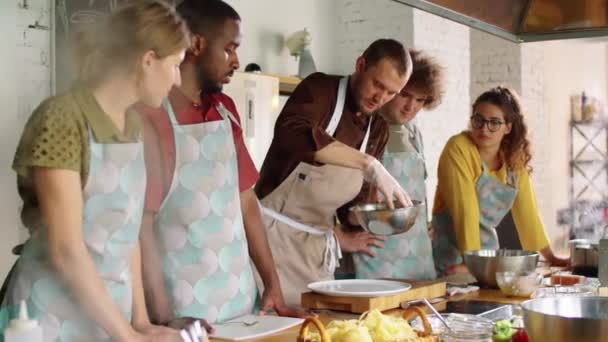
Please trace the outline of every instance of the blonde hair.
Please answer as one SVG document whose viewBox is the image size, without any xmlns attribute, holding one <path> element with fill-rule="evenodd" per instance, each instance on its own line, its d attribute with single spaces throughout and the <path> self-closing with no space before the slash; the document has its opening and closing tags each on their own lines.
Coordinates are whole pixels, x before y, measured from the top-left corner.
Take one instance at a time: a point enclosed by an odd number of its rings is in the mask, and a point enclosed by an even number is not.
<svg viewBox="0 0 608 342">
<path fill-rule="evenodd" d="M 137 65 L 138 61 L 146 51 L 153 50 L 159 59 L 164 58 L 190 46 L 190 35 L 185 22 L 180 15 L 176 13 L 173 7 L 160 0 L 135 0 L 120 8 L 112 13 L 101 18 L 85 29 L 78 32 L 76 36 L 75 56 L 77 61 L 79 81 L 89 84 L 96 84 L 103 80 L 110 71 L 117 69 L 122 69 L 128 72 L 139 72 Z"/>
</svg>

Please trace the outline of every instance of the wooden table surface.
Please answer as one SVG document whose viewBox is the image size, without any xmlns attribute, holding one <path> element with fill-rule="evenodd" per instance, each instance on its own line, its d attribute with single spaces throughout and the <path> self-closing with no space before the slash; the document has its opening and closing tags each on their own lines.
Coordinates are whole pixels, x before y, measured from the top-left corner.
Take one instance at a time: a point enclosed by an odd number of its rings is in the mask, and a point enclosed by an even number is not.
<svg viewBox="0 0 608 342">
<path fill-rule="evenodd" d="M 526 300 L 526 298 L 511 297 L 507 297 L 500 292 L 500 290 L 482 289 L 478 291 L 462 295 L 458 295 L 450 297 L 446 301 L 435 304 L 435 307 L 440 310 L 444 309 L 447 301 L 472 300 L 503 303 L 508 304 L 516 304 Z M 300 326 L 297 326 L 273 335 L 251 340 L 257 342 L 296 342 Z M 327 314 L 323 313 L 319 315 L 320 319 L 326 324 L 333 320 L 350 319 L 356 317 L 355 315 L 346 313 L 333 313 Z M 397 313 L 401 312 L 401 309 L 395 309 L 388 313 Z M 216 339 L 210 339 L 213 341 L 221 341 Z"/>
</svg>

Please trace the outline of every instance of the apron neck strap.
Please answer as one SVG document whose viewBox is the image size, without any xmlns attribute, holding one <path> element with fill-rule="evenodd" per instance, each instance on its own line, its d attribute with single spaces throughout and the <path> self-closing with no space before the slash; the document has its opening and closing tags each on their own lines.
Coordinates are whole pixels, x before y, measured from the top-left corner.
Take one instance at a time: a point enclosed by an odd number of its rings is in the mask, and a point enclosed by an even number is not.
<svg viewBox="0 0 608 342">
<path fill-rule="evenodd" d="M 231 112 L 225 107 L 223 103 L 219 102 L 216 106 L 216 110 L 217 110 L 224 120 L 229 120 L 231 121 L 239 127 L 240 127 L 240 123 L 239 122 Z"/>
<path fill-rule="evenodd" d="M 333 137 L 343 114 L 344 107 L 346 96 L 346 92 L 348 85 L 349 77 L 342 77 L 339 82 L 337 96 L 335 105 L 334 110 L 330 119 L 328 125 L 325 130 L 327 134 Z M 365 153 L 369 139 L 371 128 L 372 120 L 372 116 L 370 118 L 365 136 L 361 145 L 359 151 Z"/>
<path fill-rule="evenodd" d="M 331 118 L 328 125 L 325 130 L 328 135 L 334 136 L 336 130 L 342 116 L 345 102 L 346 95 L 346 91 L 348 84 L 349 77 L 344 77 L 340 79 L 338 89 L 336 101 L 334 110 Z"/>
<path fill-rule="evenodd" d="M 507 169 L 507 178 L 508 184 L 514 187 L 516 187 L 517 183 L 517 177 L 514 171 L 509 167 Z"/>
<path fill-rule="evenodd" d="M 224 121 L 225 120 L 229 120 L 235 123 L 239 127 L 241 127 L 239 122 L 229 110 L 220 102 L 216 105 L 216 109 Z M 175 113 L 171 104 L 167 97 L 163 102 L 163 107 L 167 112 L 171 122 L 175 126 L 180 126 L 176 118 Z"/>
<path fill-rule="evenodd" d="M 507 184 L 511 186 L 516 187 L 517 183 L 517 177 L 515 173 L 510 166 L 506 166 L 507 168 Z M 483 160 L 481 161 L 482 173 L 487 173 L 487 167 L 484 161 Z"/>
<path fill-rule="evenodd" d="M 171 122 L 174 126 L 177 126 L 178 124 L 173 108 L 168 97 L 163 101 L 163 106 L 167 113 Z"/>
<path fill-rule="evenodd" d="M 370 117 L 366 133 L 361 145 L 359 151 L 363 153 L 366 153 L 366 149 L 368 144 L 371 128 L 372 123 L 373 119 L 373 116 L 370 116 Z"/>
</svg>

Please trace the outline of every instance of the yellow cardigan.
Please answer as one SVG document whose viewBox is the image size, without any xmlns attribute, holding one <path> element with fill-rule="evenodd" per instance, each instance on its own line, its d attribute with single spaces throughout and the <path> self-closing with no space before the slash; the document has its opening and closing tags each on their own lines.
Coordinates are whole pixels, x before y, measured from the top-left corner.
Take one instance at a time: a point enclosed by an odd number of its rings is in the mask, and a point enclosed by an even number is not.
<svg viewBox="0 0 608 342">
<path fill-rule="evenodd" d="M 447 209 L 451 217 L 454 226 L 458 247 L 461 252 L 480 249 L 479 207 L 475 185 L 482 172 L 480 155 L 476 146 L 467 134 L 463 132 L 450 138 L 441 154 L 438 167 L 438 182 L 434 202 L 433 213 L 437 214 Z M 520 170 L 516 171 L 518 192 L 512 208 L 512 215 L 523 249 L 534 251 L 539 251 L 550 245 L 537 207 L 536 198 L 528 171 Z M 487 171 L 489 175 L 506 184 L 507 178 L 507 169 L 504 162 L 502 167 L 495 171 Z"/>
</svg>

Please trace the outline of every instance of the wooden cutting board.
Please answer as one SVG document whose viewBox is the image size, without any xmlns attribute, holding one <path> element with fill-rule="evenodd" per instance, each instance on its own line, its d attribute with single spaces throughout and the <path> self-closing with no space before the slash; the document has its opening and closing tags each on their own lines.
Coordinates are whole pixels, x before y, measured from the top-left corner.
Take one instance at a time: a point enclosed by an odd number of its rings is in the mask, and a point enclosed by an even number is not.
<svg viewBox="0 0 608 342">
<path fill-rule="evenodd" d="M 354 297 L 341 297 L 324 295 L 311 292 L 303 293 L 301 297 L 301 302 L 303 307 L 309 309 L 325 309 L 350 312 L 355 313 L 362 313 L 374 309 L 382 311 L 393 309 L 400 307 L 401 302 L 418 299 L 429 299 L 446 296 L 446 282 L 435 281 L 433 282 L 416 282 L 418 283 L 408 282 L 413 285 L 410 290 L 394 295 L 368 298 Z"/>
</svg>

